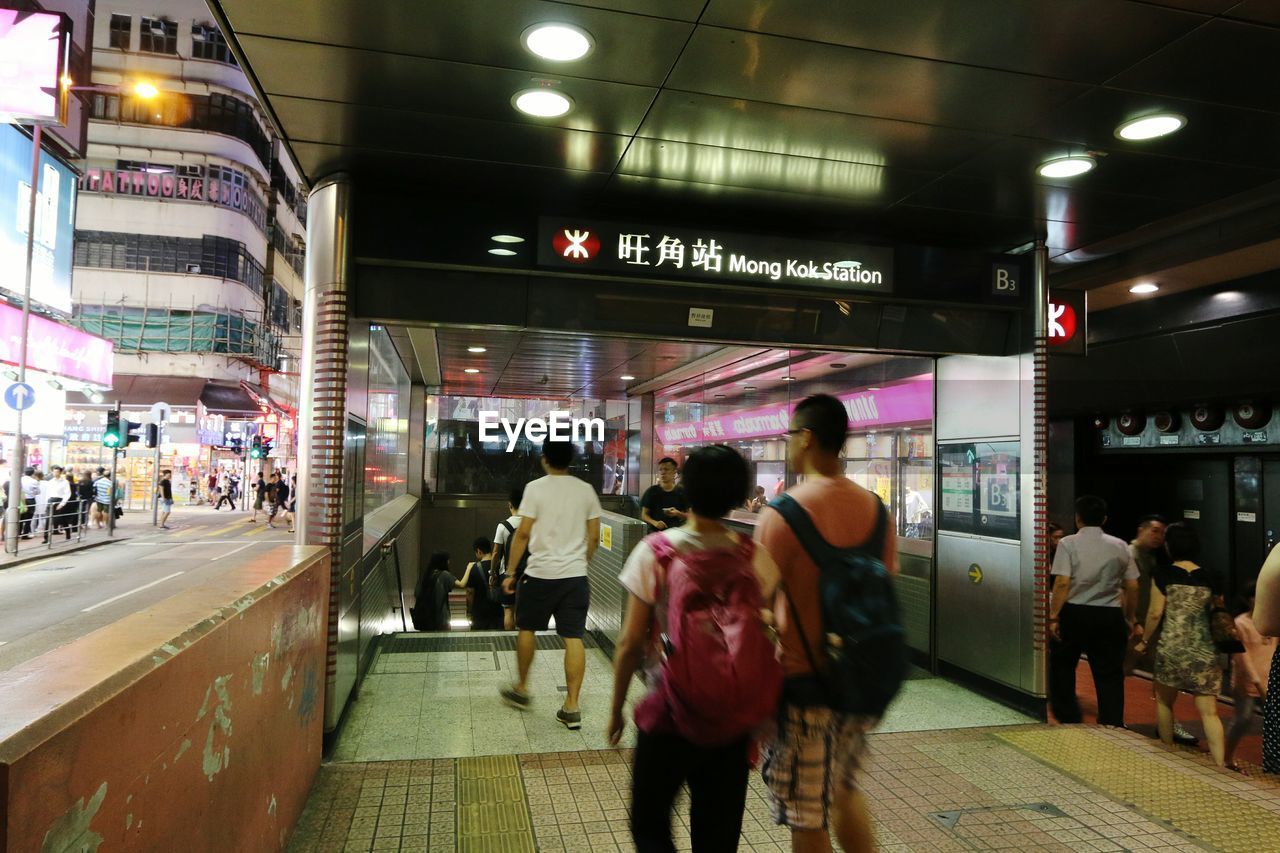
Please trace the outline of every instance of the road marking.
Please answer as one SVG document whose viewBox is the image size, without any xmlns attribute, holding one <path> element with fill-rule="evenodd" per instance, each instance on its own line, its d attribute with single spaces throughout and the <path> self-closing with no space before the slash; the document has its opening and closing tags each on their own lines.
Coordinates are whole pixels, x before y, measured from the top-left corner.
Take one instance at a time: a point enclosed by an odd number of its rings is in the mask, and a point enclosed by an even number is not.
<svg viewBox="0 0 1280 853">
<path fill-rule="evenodd" d="M 139 592 L 155 586 L 163 582 L 178 576 L 184 573 L 183 571 L 178 571 L 157 580 L 105 600 L 89 607 L 82 609 L 83 614 L 89 612 Z"/>
<path fill-rule="evenodd" d="M 268 529 L 265 524 L 261 524 L 245 532 L 240 534 L 242 537 L 255 535 L 259 535 Z"/>
<path fill-rule="evenodd" d="M 254 546 L 257 543 L 246 543 L 225 553 L 210 559 L 211 562 L 220 560 L 226 557 L 230 556 L 243 550 Z"/>
</svg>

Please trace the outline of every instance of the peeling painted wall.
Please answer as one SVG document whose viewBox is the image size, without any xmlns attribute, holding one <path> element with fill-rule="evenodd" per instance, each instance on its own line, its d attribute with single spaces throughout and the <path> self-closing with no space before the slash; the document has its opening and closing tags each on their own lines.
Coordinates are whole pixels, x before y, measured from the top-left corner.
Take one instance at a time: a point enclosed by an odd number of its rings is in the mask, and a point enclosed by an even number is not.
<svg viewBox="0 0 1280 853">
<path fill-rule="evenodd" d="M 43 740 L 34 740 L 15 756 L 15 745 L 27 732 L 13 734 L 0 761 L 0 852 L 117 850 L 262 851 L 281 849 L 301 812 L 320 763 L 323 732 L 322 689 L 326 650 L 325 614 L 328 600 L 329 558 L 318 549 L 307 549 L 309 564 L 293 576 L 232 602 L 138 662 L 114 661 L 136 673 L 121 690 L 94 703 Z M 112 665 L 109 642 L 96 648 L 102 666 Z M 152 609 L 183 604 L 169 600 Z"/>
</svg>

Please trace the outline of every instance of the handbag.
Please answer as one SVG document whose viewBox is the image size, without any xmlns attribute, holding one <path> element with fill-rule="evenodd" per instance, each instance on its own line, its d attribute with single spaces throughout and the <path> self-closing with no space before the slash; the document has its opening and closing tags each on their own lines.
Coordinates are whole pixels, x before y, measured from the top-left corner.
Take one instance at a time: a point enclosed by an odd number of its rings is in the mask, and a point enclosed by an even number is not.
<svg viewBox="0 0 1280 853">
<path fill-rule="evenodd" d="M 1210 609 L 1209 614 L 1210 633 L 1214 644 L 1218 652 L 1228 654 L 1243 653 L 1245 649 L 1237 630 L 1234 619 L 1217 598 Z"/>
</svg>

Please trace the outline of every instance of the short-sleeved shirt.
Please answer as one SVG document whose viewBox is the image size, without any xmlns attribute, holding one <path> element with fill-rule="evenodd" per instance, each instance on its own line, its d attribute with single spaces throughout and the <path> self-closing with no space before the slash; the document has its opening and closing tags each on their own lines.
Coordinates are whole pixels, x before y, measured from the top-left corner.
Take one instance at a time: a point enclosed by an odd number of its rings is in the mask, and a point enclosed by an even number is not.
<svg viewBox="0 0 1280 853">
<path fill-rule="evenodd" d="M 268 493 L 268 500 L 275 503 L 283 504 L 288 501 L 290 494 L 290 487 L 288 483 L 281 481 L 275 484 L 275 488 Z"/>
<path fill-rule="evenodd" d="M 664 490 L 660 484 L 655 484 L 647 489 L 642 497 L 641 502 L 642 507 L 647 510 L 651 518 L 665 522 L 669 526 L 677 526 L 683 523 L 681 519 L 667 516 L 665 512 L 666 508 L 673 508 L 686 513 L 689 509 L 689 502 L 682 486 L 676 484 L 671 491 Z M 653 532 L 658 529 L 650 525 L 648 531 Z"/>
<path fill-rule="evenodd" d="M 522 519 L 534 520 L 529 549 L 530 553 L 526 573 L 530 577 L 548 580 L 587 576 L 586 526 L 588 521 L 601 516 L 601 508 L 594 487 L 568 474 L 545 476 L 529 483 L 526 487 L 518 513 Z"/>
<path fill-rule="evenodd" d="M 1123 540 L 1105 533 L 1100 527 L 1086 526 L 1075 534 L 1064 537 L 1059 544 L 1052 569 L 1052 575 L 1069 577 L 1070 581 L 1068 603 L 1074 605 L 1122 607 L 1122 586 L 1125 581 L 1138 581 L 1139 571 L 1128 546 Z"/>
<path fill-rule="evenodd" d="M 822 623 L 817 567 L 799 543 L 787 522 L 774 509 L 766 507 L 760 514 L 754 539 L 764 547 L 778 566 L 789 604 L 777 604 L 774 611 L 783 652 L 784 673 L 788 676 L 809 674 L 812 670 L 795 624 L 792 607 L 797 611 L 810 649 L 823 649 Z M 874 535 L 883 505 L 877 496 L 844 477 L 816 477 L 788 491 L 809 515 L 822 538 L 836 548 L 849 548 L 864 544 Z M 886 528 L 882 560 L 891 573 L 897 573 L 896 538 L 890 523 Z"/>
<path fill-rule="evenodd" d="M 501 562 L 501 566 L 505 568 L 506 564 L 506 555 L 509 550 L 507 547 L 510 536 L 520 527 L 521 519 L 519 515 L 513 515 L 506 519 L 505 524 L 500 522 L 495 531 L 493 538 L 495 546 L 502 546 L 503 550 L 503 556 Z M 507 525 L 511 526 L 509 531 Z"/>
<path fill-rule="evenodd" d="M 172 482 L 168 479 L 162 479 L 160 482 L 161 495 L 163 500 L 169 501 L 173 501 L 172 492 Z"/>
<path fill-rule="evenodd" d="M 106 505 L 111 502 L 112 492 L 112 487 L 111 480 L 106 477 L 101 477 L 94 482 L 94 498 L 96 502 Z"/>
</svg>

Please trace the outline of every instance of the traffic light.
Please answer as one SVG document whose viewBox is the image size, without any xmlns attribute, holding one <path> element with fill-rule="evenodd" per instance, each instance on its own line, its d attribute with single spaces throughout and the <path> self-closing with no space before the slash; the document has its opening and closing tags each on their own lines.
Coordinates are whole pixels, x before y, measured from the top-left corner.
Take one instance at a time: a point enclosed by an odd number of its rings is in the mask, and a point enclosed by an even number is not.
<svg viewBox="0 0 1280 853">
<path fill-rule="evenodd" d="M 127 447 L 130 444 L 142 440 L 142 430 L 144 425 L 139 422 L 124 420 L 120 422 L 123 429 L 121 446 Z"/>
<path fill-rule="evenodd" d="M 269 437 L 263 437 L 261 440 L 261 453 L 264 458 L 268 456 L 273 448 L 273 439 Z"/>
<path fill-rule="evenodd" d="M 160 429 L 158 424 L 151 423 L 146 425 L 145 434 L 144 446 L 148 448 L 154 448 L 159 446 L 160 442 Z"/>
<path fill-rule="evenodd" d="M 250 456 L 251 459 L 256 460 L 261 459 L 264 454 L 262 447 L 262 439 L 258 436 L 254 436 L 251 441 Z"/>
<path fill-rule="evenodd" d="M 229 447 L 236 455 L 241 455 L 243 450 L 243 440 L 238 434 L 230 438 L 228 442 Z"/>
<path fill-rule="evenodd" d="M 112 410 L 107 412 L 107 421 L 103 436 L 102 443 L 104 447 L 114 449 L 122 446 L 121 418 L 118 411 Z"/>
</svg>

